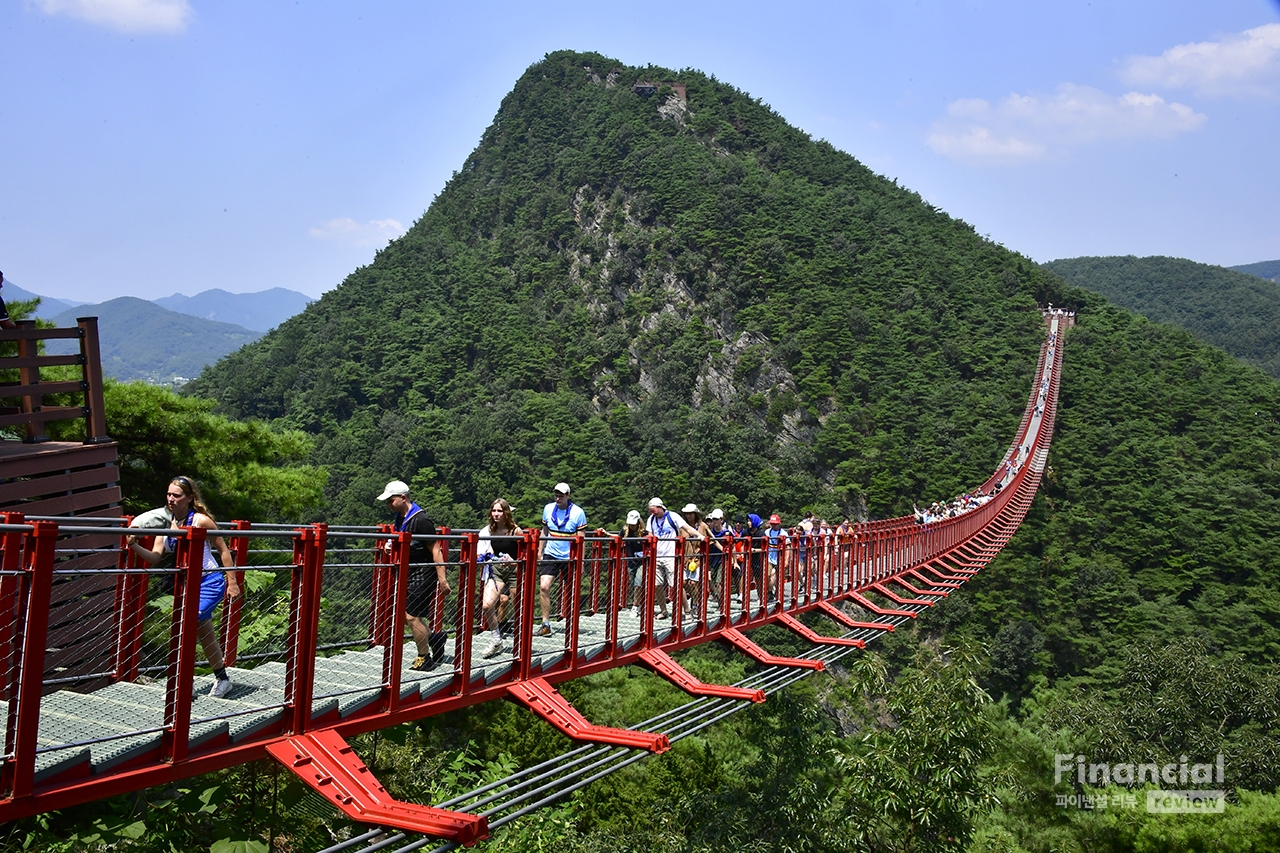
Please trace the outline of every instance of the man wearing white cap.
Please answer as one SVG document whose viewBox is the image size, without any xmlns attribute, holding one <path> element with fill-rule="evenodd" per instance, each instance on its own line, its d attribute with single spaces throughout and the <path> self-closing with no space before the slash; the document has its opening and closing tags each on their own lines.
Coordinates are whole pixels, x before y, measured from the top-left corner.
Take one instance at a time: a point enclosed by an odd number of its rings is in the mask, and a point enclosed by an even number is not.
<svg viewBox="0 0 1280 853">
<path fill-rule="evenodd" d="M 429 631 L 434 621 L 438 589 L 442 588 L 446 596 L 452 591 L 448 585 L 442 540 L 423 540 L 416 537 L 438 535 L 434 523 L 417 504 L 409 499 L 409 486 L 402 481 L 392 480 L 377 499 L 398 514 L 393 528 L 398 532 L 409 531 L 413 536 L 409 549 L 409 569 L 406 596 L 406 619 L 417 647 L 418 655 L 411 668 L 419 671 L 431 670 L 443 658 L 447 641 L 447 633 Z M 434 572 L 427 568 L 434 562 Z"/>
<path fill-rule="evenodd" d="M 551 586 L 556 577 L 563 574 L 567 579 L 571 578 L 569 560 L 571 555 L 570 541 L 579 531 L 587 526 L 585 512 L 570 500 L 570 487 L 566 482 L 559 482 L 554 488 L 554 501 L 545 505 L 542 517 L 543 526 L 538 555 L 539 563 L 540 601 L 542 623 L 537 633 L 541 636 L 550 636 L 552 632 L 549 621 Z"/>
<path fill-rule="evenodd" d="M 675 567 L 675 553 L 677 539 L 682 531 L 688 537 L 702 539 L 701 535 L 678 514 L 666 509 L 661 498 L 655 497 L 649 501 L 650 518 L 646 522 L 646 530 L 657 538 L 656 555 L 657 572 L 655 584 L 659 591 L 657 595 L 662 617 L 667 617 L 667 588 L 673 583 L 678 583 Z"/>
<path fill-rule="evenodd" d="M 722 508 L 715 508 L 707 517 L 711 545 L 709 549 L 707 582 L 711 585 L 711 597 L 718 602 L 720 598 L 719 593 L 723 579 L 723 570 L 725 554 L 725 537 L 729 536 L 731 532 L 730 528 L 725 524 L 725 516 Z"/>
</svg>

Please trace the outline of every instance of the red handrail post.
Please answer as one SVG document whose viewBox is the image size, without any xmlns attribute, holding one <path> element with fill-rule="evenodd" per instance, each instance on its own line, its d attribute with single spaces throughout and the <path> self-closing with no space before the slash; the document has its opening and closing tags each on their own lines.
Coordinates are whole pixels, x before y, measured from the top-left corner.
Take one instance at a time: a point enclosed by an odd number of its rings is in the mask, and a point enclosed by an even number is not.
<svg viewBox="0 0 1280 853">
<path fill-rule="evenodd" d="M 456 693 L 464 694 L 470 692 L 472 651 L 475 628 L 475 603 L 477 579 L 477 556 L 478 534 L 469 532 L 462 535 L 459 544 L 459 568 L 458 585 L 459 606 L 457 612 L 457 638 L 454 664 Z"/>
<path fill-rule="evenodd" d="M 238 651 L 238 641 L 243 609 L 247 591 L 243 568 L 248 563 L 248 537 L 230 537 L 229 548 L 233 558 L 233 567 L 229 567 L 225 570 L 234 576 L 241 593 L 237 599 L 228 599 L 224 612 L 221 641 L 226 667 L 234 666 Z M 234 520 L 231 528 L 238 531 L 246 531 L 251 529 L 251 522 L 244 520 Z"/>
<path fill-rule="evenodd" d="M 123 572 L 118 576 L 115 596 L 116 606 L 114 614 L 116 643 L 113 676 L 116 681 L 132 681 L 137 678 L 141 655 L 141 644 L 150 572 Z M 130 531 L 124 530 L 120 538 L 120 553 L 117 560 L 117 567 L 123 570 L 146 569 L 150 566 L 124 545 Z M 148 548 L 154 537 L 143 535 L 140 529 L 134 528 L 133 532 L 140 536 L 139 543 Z"/>
<path fill-rule="evenodd" d="M 541 531 L 534 529 L 524 531 L 524 551 L 519 580 L 519 594 L 520 602 L 515 629 L 514 648 L 516 659 L 514 667 L 518 674 L 517 680 L 524 681 L 531 677 L 533 644 L 532 640 L 538 602 L 538 589 L 540 581 L 538 573 L 538 556 Z"/>
<path fill-rule="evenodd" d="M 579 631 L 581 591 L 584 569 L 584 560 L 587 544 L 583 534 L 579 531 L 570 543 L 570 555 L 568 569 L 569 578 L 563 579 L 566 594 L 565 609 L 562 613 L 565 623 L 565 640 L 568 656 L 567 669 L 576 668 Z"/>
<path fill-rule="evenodd" d="M 165 721 L 161 750 L 163 760 L 174 764 L 185 760 L 188 748 L 199 611 L 199 597 L 206 532 L 201 526 L 191 526 L 176 540 L 174 597 L 171 622 Z"/>
<path fill-rule="evenodd" d="M 381 706 L 384 711 L 393 712 L 399 709 L 403 666 L 403 640 L 407 591 L 409 548 L 412 534 L 408 531 L 393 532 L 391 525 L 379 525 L 379 533 L 392 535 L 384 547 L 382 539 L 375 539 L 375 562 L 372 609 L 373 643 L 383 645 L 383 693 Z"/>
<path fill-rule="evenodd" d="M 17 662 L 17 678 L 10 682 L 8 697 L 7 741 L 12 756 L 5 764 L 5 787 L 12 798 L 30 796 L 34 785 L 34 771 L 41 700 L 55 549 L 58 528 L 55 522 L 37 521 L 25 539 L 20 593 L 22 613 L 21 659 Z"/>
<path fill-rule="evenodd" d="M 598 611 L 599 597 L 599 592 L 601 581 L 603 544 L 597 539 L 592 541 L 590 549 L 591 554 L 589 558 L 591 566 L 588 612 L 593 615 Z M 605 535 L 605 530 L 596 530 L 597 537 Z"/>
<path fill-rule="evenodd" d="M 372 570 L 369 620 L 371 645 L 387 648 L 391 645 L 394 634 L 394 621 L 396 584 L 396 568 L 398 561 L 392 558 L 396 539 L 374 538 L 374 565 Z M 379 524 L 377 534 L 392 534 L 392 526 L 388 524 Z"/>
<path fill-rule="evenodd" d="M 310 729 L 311 715 L 311 703 L 314 681 L 316 641 L 327 534 L 327 524 L 317 523 L 303 533 L 301 555 L 295 542 L 295 566 L 292 578 L 290 624 L 293 629 L 286 662 L 285 701 L 285 731 L 296 736 Z"/>
<path fill-rule="evenodd" d="M 657 537 L 650 533 L 646 533 L 643 551 L 643 607 L 641 613 L 641 648 L 654 648 L 655 627 L 654 622 L 654 608 L 656 604 L 657 544 Z"/>
<path fill-rule="evenodd" d="M 0 582 L 0 666 L 5 667 L 3 677 L 8 678 L 14 671 L 14 655 L 20 616 L 22 578 L 18 573 L 22 571 L 23 545 L 26 533 L 21 529 L 6 531 L 0 535 Z M 19 512 L 0 512 L 0 523 L 11 525 L 23 525 L 23 514 Z M 5 697 L 9 697 L 11 684 L 6 683 L 0 686 Z"/>
</svg>

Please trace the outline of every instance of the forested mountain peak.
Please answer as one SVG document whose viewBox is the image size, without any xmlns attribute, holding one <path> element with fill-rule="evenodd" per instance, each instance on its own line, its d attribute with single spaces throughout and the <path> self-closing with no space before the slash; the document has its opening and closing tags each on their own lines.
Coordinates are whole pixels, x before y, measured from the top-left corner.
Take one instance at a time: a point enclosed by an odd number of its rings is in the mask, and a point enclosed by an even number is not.
<svg viewBox="0 0 1280 853">
<path fill-rule="evenodd" d="M 333 508 L 345 517 L 373 518 L 367 496 L 393 475 L 411 478 L 417 491 L 455 524 L 471 520 L 498 493 L 512 497 L 526 514 L 535 514 L 551 481 L 570 480 L 598 522 L 612 524 L 650 493 L 756 511 L 821 506 L 829 514 L 880 515 L 907 510 L 914 496 L 955 493 L 992 470 L 1023 409 L 1039 337 L 1038 300 L 1064 302 L 1059 281 L 824 142 L 814 141 L 758 101 L 699 71 L 628 67 L 600 55 L 559 52 L 530 67 L 504 99 L 479 144 L 415 226 L 306 311 L 204 374 L 193 386 L 234 415 L 278 419 L 320 435 L 318 460 L 330 465 Z"/>
</svg>

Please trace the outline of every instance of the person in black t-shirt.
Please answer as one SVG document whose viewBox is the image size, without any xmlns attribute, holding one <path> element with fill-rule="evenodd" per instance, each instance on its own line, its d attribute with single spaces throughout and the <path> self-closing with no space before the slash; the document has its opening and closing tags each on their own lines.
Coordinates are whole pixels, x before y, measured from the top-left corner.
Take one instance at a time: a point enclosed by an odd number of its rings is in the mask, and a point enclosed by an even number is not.
<svg viewBox="0 0 1280 853">
<path fill-rule="evenodd" d="M 438 590 L 442 588 L 446 597 L 451 591 L 447 578 L 443 542 L 416 538 L 423 536 L 435 536 L 437 532 L 434 523 L 417 504 L 409 499 L 407 483 L 396 480 L 389 482 L 377 500 L 385 503 L 398 514 L 394 526 L 396 531 L 408 531 L 415 537 L 410 543 L 408 581 L 406 593 L 406 620 L 418 649 L 418 655 L 411 668 L 422 671 L 430 670 L 443 659 L 448 636 L 446 632 L 431 632 L 431 626 L 435 623 Z"/>
</svg>

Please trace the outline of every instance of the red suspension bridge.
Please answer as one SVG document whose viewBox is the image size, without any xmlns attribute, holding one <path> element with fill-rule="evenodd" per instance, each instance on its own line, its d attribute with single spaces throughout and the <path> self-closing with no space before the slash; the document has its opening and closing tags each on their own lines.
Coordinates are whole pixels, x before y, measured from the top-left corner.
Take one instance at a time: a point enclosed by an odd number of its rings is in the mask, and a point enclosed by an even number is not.
<svg viewBox="0 0 1280 853">
<path fill-rule="evenodd" d="M 954 518 L 921 524 L 911 517 L 855 524 L 852 532 L 788 540 L 772 555 L 766 540 L 730 537 L 721 571 L 706 571 L 691 601 L 676 594 L 672 619 L 654 615 L 656 540 L 645 540 L 643 603 L 633 614 L 625 542 L 601 531 L 571 541 L 571 571 L 559 585 L 557 630 L 549 637 L 534 633 L 537 583 L 516 583 L 509 605 L 510 644 L 495 657 L 483 658 L 476 532 L 442 530 L 452 595 L 438 610 L 433 630 L 449 635 L 443 659 L 433 671 L 413 670 L 416 646 L 403 640 L 411 536 L 389 528 L 269 525 L 237 521 L 224 531 L 245 594 L 220 608 L 219 628 L 234 689 L 225 699 L 206 696 L 211 677 L 198 675 L 197 612 L 205 531 L 197 527 L 167 532 L 177 538 L 174 568 L 151 568 L 123 548 L 122 519 L 104 514 L 75 517 L 0 511 L 0 707 L 6 719 L 0 773 L 0 822 L 32 815 L 269 757 L 284 764 L 341 812 L 369 824 L 470 845 L 507 821 L 686 736 L 872 640 L 942 599 L 982 569 L 1012 537 L 1031 504 L 1045 465 L 1058 396 L 1062 330 L 1072 318 L 1051 312 L 1031 395 L 1016 436 L 996 472 L 978 489 L 994 498 Z M 393 800 L 348 746 L 345 737 L 500 698 L 516 701 L 586 746 L 436 808 Z M 646 666 L 699 699 L 629 730 L 591 724 L 555 689 L 559 682 L 624 664 Z M 763 666 L 734 687 L 703 683 L 681 667 L 670 653 L 712 640 L 723 641 Z M 811 654 L 780 658 L 753 642 L 746 632 L 767 624 L 781 625 L 814 644 Z M 24 398 L 23 412 L 0 413 L 0 425 L 40 423 L 38 372 L 4 393 Z M 537 532 L 527 532 L 519 546 L 520 578 L 536 578 Z M 95 379 L 87 366 L 84 388 L 90 445 L 106 431 L 88 399 Z M 93 366 L 97 344 L 82 332 L 83 363 Z M 19 370 L 39 369 L 33 351 L 19 354 Z M 6 334 L 30 341 L 51 331 L 30 329 Z"/>
</svg>

